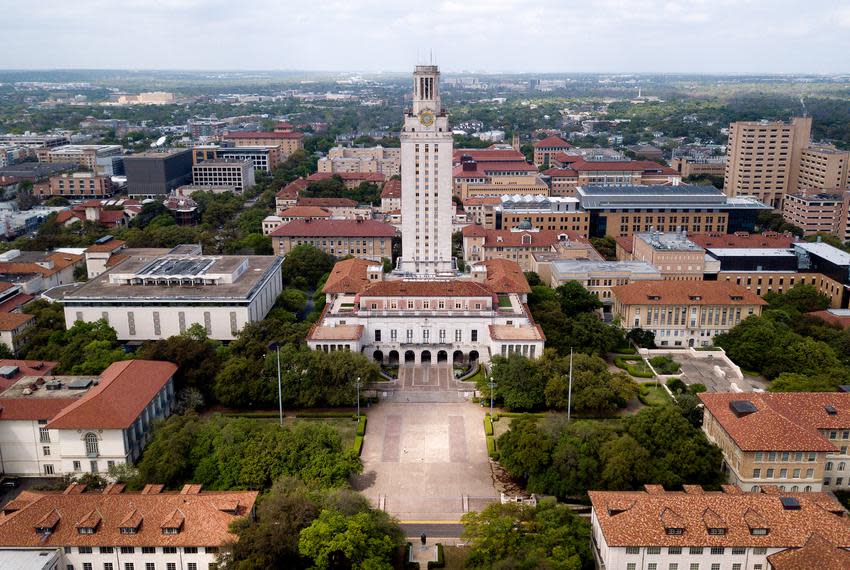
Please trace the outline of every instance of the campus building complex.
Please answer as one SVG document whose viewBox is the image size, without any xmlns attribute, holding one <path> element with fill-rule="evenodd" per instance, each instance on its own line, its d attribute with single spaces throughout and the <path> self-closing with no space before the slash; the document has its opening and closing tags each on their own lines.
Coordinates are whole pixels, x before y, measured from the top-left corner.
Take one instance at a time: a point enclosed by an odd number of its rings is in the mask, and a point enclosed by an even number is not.
<svg viewBox="0 0 850 570">
<path fill-rule="evenodd" d="M 526 304 L 526 296 L 530 289 L 519 265 L 514 260 L 492 259 L 473 264 L 469 274 L 459 275 L 452 254 L 452 136 L 446 111 L 441 106 L 439 94 L 439 72 L 436 66 L 420 65 L 414 71 L 414 93 L 412 109 L 406 111 L 401 141 L 402 176 L 400 194 L 402 225 L 402 254 L 395 271 L 386 274 L 381 264 L 362 259 L 348 259 L 337 263 L 325 285 L 326 305 L 321 317 L 308 334 L 308 345 L 313 349 L 326 351 L 345 350 L 360 352 L 377 361 L 389 364 L 409 363 L 489 361 L 493 356 L 520 353 L 532 358 L 542 355 L 544 340 L 542 330 L 534 323 Z M 302 222 L 294 221 L 280 227 L 277 232 Z"/>
</svg>

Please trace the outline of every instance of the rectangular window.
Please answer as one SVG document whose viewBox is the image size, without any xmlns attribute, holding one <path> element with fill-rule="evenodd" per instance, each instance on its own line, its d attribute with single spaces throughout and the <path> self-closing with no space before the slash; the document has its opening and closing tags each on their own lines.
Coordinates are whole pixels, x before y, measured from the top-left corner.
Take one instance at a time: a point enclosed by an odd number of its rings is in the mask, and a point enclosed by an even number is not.
<svg viewBox="0 0 850 570">
<path fill-rule="evenodd" d="M 733 547 L 732 550 L 732 555 L 742 555 L 746 554 L 746 548 L 744 547 Z"/>
<path fill-rule="evenodd" d="M 109 562 L 105 562 L 103 566 L 103 570 L 113 570 L 113 563 Z"/>
<path fill-rule="evenodd" d="M 682 547 L 669 547 L 668 550 L 668 554 L 671 555 L 678 555 L 682 554 Z"/>
<path fill-rule="evenodd" d="M 478 331 L 476 330 L 472 330 L 471 333 L 471 341 L 473 342 L 477 342 L 478 340 Z"/>
<path fill-rule="evenodd" d="M 726 552 L 725 551 L 724 547 L 711 547 L 711 554 L 714 555 L 722 555 Z"/>
<path fill-rule="evenodd" d="M 155 570 L 155 563 L 150 562 L 146 562 L 145 565 L 145 570 Z"/>
<path fill-rule="evenodd" d="M 134 570 L 134 563 L 130 562 L 126 562 L 124 565 L 124 570 Z"/>
<path fill-rule="evenodd" d="M 83 566 L 83 570 L 93 570 L 93 566 L 92 563 L 88 562 L 85 562 L 81 565 Z"/>
<path fill-rule="evenodd" d="M 111 547 L 99 547 L 99 553 L 102 554 L 112 554 L 115 548 Z"/>
<path fill-rule="evenodd" d="M 703 553 L 703 548 L 701 547 L 690 547 L 689 550 L 689 554 L 694 555 L 702 555 Z"/>
<path fill-rule="evenodd" d="M 142 548 L 142 553 L 145 554 L 155 554 L 156 552 L 156 547 L 144 546 Z"/>
<path fill-rule="evenodd" d="M 133 554 L 134 552 L 134 547 L 130 546 L 131 547 L 121 547 L 119 551 L 123 554 Z"/>
<path fill-rule="evenodd" d="M 639 554 L 640 552 L 640 548 L 638 547 L 626 547 L 626 554 Z"/>
<path fill-rule="evenodd" d="M 184 547 L 184 553 L 189 554 L 196 554 L 198 551 L 197 547 Z"/>
<path fill-rule="evenodd" d="M 647 554 L 652 555 L 656 555 L 661 553 L 661 548 L 659 547 L 647 547 Z"/>
</svg>

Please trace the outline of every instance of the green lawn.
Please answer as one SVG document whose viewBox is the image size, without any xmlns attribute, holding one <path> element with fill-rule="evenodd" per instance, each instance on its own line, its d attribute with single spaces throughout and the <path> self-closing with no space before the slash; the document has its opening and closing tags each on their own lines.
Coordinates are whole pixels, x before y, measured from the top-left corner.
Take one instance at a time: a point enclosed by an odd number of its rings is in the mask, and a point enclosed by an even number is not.
<svg viewBox="0 0 850 570">
<path fill-rule="evenodd" d="M 469 547 L 448 546 L 444 546 L 443 551 L 444 552 L 445 566 L 445 570 L 461 570 L 464 568 L 464 564 L 469 554 Z"/>
<path fill-rule="evenodd" d="M 510 308 L 512 305 L 511 301 L 509 296 L 505 295 L 499 295 L 498 298 L 498 306 L 501 308 Z"/>
<path fill-rule="evenodd" d="M 660 386 L 650 385 L 642 385 L 641 388 L 642 396 L 642 400 L 646 405 L 655 406 L 664 405 L 671 402 L 671 400 L 668 394 L 664 388 Z"/>
</svg>

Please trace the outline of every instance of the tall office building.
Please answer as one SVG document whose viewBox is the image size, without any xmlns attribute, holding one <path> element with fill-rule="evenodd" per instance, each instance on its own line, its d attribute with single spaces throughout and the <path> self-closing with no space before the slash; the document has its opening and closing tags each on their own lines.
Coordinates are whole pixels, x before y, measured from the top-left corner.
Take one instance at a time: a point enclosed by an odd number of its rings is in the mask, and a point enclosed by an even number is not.
<svg viewBox="0 0 850 570">
<path fill-rule="evenodd" d="M 402 254 L 397 267 L 398 273 L 427 275 L 448 274 L 454 272 L 454 263 L 451 255 L 452 175 L 452 157 L 453 141 L 446 111 L 442 108 L 439 91 L 439 68 L 434 65 L 417 65 L 414 72 L 414 90 L 412 108 L 405 112 L 403 129 L 401 133 L 401 164 L 402 190 L 401 194 L 402 228 Z"/>
<path fill-rule="evenodd" d="M 790 192 L 801 192 L 809 190 L 832 190 L 850 187 L 850 151 L 836 149 L 833 145 L 810 145 L 802 151 L 799 165 L 796 176 L 796 185 L 788 190 Z"/>
<path fill-rule="evenodd" d="M 810 117 L 794 117 L 790 123 L 762 121 L 735 122 L 730 125 L 724 183 L 724 190 L 728 196 L 752 196 L 775 209 L 781 209 L 784 195 L 796 190 L 802 153 L 809 145 L 812 121 Z"/>
<path fill-rule="evenodd" d="M 148 151 L 125 157 L 125 170 L 128 182 L 128 194 L 132 197 L 146 198 L 165 197 L 173 190 L 180 186 L 187 184 L 192 181 L 192 149 L 169 149 L 171 150 Z"/>
</svg>

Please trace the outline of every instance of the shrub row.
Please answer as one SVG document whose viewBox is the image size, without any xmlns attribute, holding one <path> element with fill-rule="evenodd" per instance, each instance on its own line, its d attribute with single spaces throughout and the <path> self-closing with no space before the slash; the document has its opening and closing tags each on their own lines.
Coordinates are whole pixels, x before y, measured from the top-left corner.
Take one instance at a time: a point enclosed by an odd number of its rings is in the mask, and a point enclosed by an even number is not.
<svg viewBox="0 0 850 570">
<path fill-rule="evenodd" d="M 355 438 L 353 448 L 354 452 L 359 456 L 361 455 L 363 443 L 363 436 L 358 434 Z"/>
<path fill-rule="evenodd" d="M 405 546 L 404 559 L 404 566 L 405 570 L 420 570 L 420 566 L 418 562 L 414 562 L 410 561 L 411 555 L 412 544 L 408 541 Z"/>
<path fill-rule="evenodd" d="M 360 419 L 357 426 L 356 435 L 359 436 L 365 436 L 367 417 L 363 415 L 361 415 Z"/>
<path fill-rule="evenodd" d="M 653 374 L 643 362 L 642 357 L 616 356 L 614 362 L 617 367 L 627 371 L 631 375 L 640 378 L 652 378 Z"/>
<path fill-rule="evenodd" d="M 437 561 L 430 561 L 427 563 L 427 567 L 429 570 L 433 569 L 444 568 L 445 566 L 445 561 L 443 549 L 443 545 L 440 543 L 436 543 L 437 557 Z"/>
<path fill-rule="evenodd" d="M 485 435 L 490 436 L 494 436 L 493 425 L 489 414 L 484 417 L 484 425 Z"/>
<path fill-rule="evenodd" d="M 499 459 L 496 449 L 496 445 L 494 436 L 490 435 L 486 435 L 486 440 L 487 448 L 489 457 L 495 460 Z"/>
</svg>

